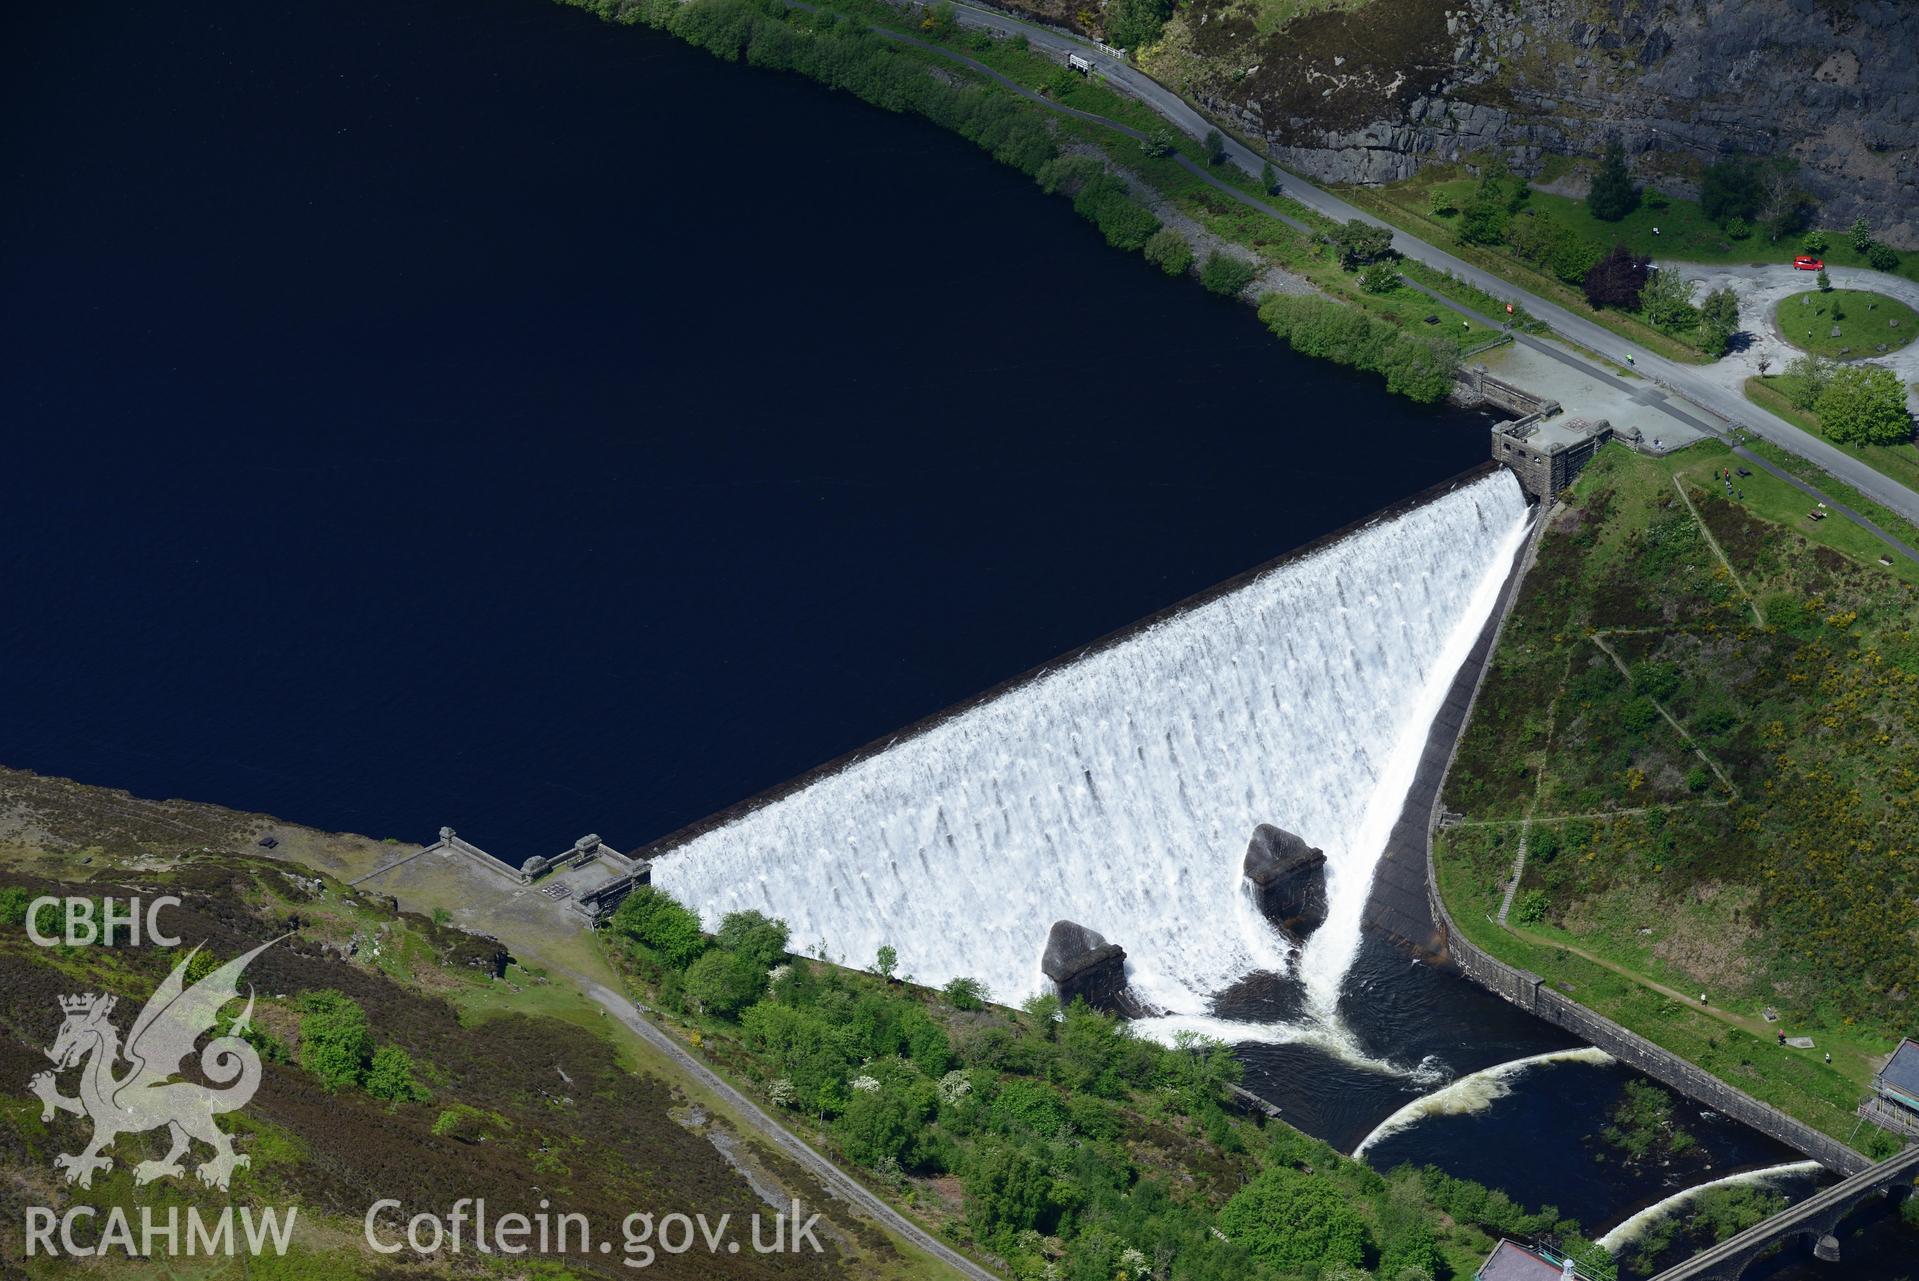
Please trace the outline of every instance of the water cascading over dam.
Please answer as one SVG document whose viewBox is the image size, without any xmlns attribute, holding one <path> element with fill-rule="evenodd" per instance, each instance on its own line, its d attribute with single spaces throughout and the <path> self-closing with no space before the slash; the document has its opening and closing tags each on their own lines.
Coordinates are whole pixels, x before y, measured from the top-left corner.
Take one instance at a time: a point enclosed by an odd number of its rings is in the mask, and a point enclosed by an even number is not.
<svg viewBox="0 0 1919 1281">
<path fill-rule="evenodd" d="M 868 967 L 881 944 L 897 949 L 900 971 L 927 985 L 971 975 L 1009 1004 L 1047 987 L 1037 966 L 1052 922 L 1069 917 L 1125 947 L 1132 990 L 1170 1015 L 1205 1017 L 1209 996 L 1254 971 L 1286 972 L 1285 946 L 1246 892 L 1240 866 L 1255 826 L 1267 822 L 1304 835 L 1327 853 L 1327 919 L 1297 962 L 1314 1006 L 1329 1015 L 1356 946 L 1372 874 L 1447 686 L 1488 616 L 1525 530 L 1526 506 L 1513 477 L 1499 471 L 1384 518 L 1040 673 L 733 817 L 661 843 L 654 882 L 699 911 L 710 929 L 725 912 L 754 908 L 789 922 L 793 947 Z"/>
</svg>

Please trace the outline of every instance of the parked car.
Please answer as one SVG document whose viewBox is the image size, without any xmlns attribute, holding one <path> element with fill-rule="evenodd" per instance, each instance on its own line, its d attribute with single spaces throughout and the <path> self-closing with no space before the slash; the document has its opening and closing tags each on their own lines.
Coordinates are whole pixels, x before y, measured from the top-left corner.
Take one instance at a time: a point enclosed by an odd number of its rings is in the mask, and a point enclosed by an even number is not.
<svg viewBox="0 0 1919 1281">
<path fill-rule="evenodd" d="M 1801 255 L 1794 258 L 1793 264 L 1796 269 L 1806 271 L 1816 271 L 1823 270 L 1825 265 L 1821 258 L 1807 255 Z"/>
</svg>

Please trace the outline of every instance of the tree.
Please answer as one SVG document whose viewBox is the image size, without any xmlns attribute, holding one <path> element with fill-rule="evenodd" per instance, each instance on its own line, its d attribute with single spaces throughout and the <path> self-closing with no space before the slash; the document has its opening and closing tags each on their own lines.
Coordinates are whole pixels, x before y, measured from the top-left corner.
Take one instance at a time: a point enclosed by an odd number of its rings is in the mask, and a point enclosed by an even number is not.
<svg viewBox="0 0 1919 1281">
<path fill-rule="evenodd" d="M 1263 164 L 1260 178 L 1262 190 L 1268 194 L 1272 194 L 1278 191 L 1280 184 L 1279 177 L 1274 167 L 1269 161 Z"/>
<path fill-rule="evenodd" d="M 837 1128 L 848 1155 L 855 1161 L 870 1168 L 890 1160 L 908 1168 L 918 1164 L 917 1139 L 932 1108 L 933 1095 L 930 1083 L 918 1081 L 909 1084 L 902 1082 L 882 1083 L 878 1089 L 854 1090 Z"/>
<path fill-rule="evenodd" d="M 1158 40 L 1165 23 L 1172 13 L 1173 0 L 1113 0 L 1106 12 L 1106 28 L 1108 39 L 1118 47 L 1137 50 Z"/>
<path fill-rule="evenodd" d="M 714 939 L 718 946 L 746 958 L 759 967 L 762 972 L 769 970 L 784 960 L 788 952 L 789 928 L 783 920 L 769 918 L 755 909 L 726 914 Z"/>
<path fill-rule="evenodd" d="M 1913 438 L 1913 421 L 1906 407 L 1905 390 L 1898 376 L 1891 369 L 1875 364 L 1850 364 L 1837 367 L 1814 406 L 1826 435 L 1839 442 L 1850 444 L 1902 444 Z"/>
<path fill-rule="evenodd" d="M 981 1143 L 970 1156 L 962 1177 L 966 1218 L 980 1237 L 1000 1232 L 1010 1233 L 1050 1226 L 1054 1209 L 1051 1197 L 1053 1181 L 1043 1163 L 1011 1142 L 996 1140 Z"/>
<path fill-rule="evenodd" d="M 1359 282 L 1363 291 L 1373 294 L 1384 294 L 1396 290 L 1401 284 L 1400 272 L 1393 263 L 1376 263 L 1364 269 L 1359 276 Z"/>
<path fill-rule="evenodd" d="M 413 1062 L 408 1052 L 399 1046 L 386 1045 L 374 1053 L 366 1072 L 363 1087 L 373 1097 L 395 1102 L 424 1101 L 428 1096 L 428 1091 L 415 1080 L 413 1074 Z"/>
<path fill-rule="evenodd" d="M 1338 250 L 1341 265 L 1348 271 L 1363 265 L 1392 254 L 1393 231 L 1389 228 L 1377 225 L 1353 217 L 1332 233 L 1332 241 Z"/>
<path fill-rule="evenodd" d="M 609 924 L 611 929 L 657 953 L 664 963 L 673 969 L 685 969 L 705 948 L 699 917 L 656 886 L 644 885 L 635 888 L 615 912 Z"/>
<path fill-rule="evenodd" d="M 1826 268 L 1822 266 L 1818 271 L 1816 279 L 1818 289 L 1822 292 L 1829 292 L 1832 287 L 1830 276 Z"/>
<path fill-rule="evenodd" d="M 1867 219 L 1862 216 L 1854 220 L 1849 229 L 1850 242 L 1855 251 L 1864 254 L 1874 241 L 1873 230 Z"/>
<path fill-rule="evenodd" d="M 1898 269 L 1900 261 L 1897 251 L 1884 243 L 1874 241 L 1865 251 L 1869 265 L 1874 269 L 1885 272 L 1893 272 Z"/>
<path fill-rule="evenodd" d="M 1723 356 L 1730 347 L 1733 336 L 1738 332 L 1740 320 L 1737 296 L 1729 287 L 1723 286 L 1708 293 L 1700 306 L 1700 344 L 1710 355 Z M 1763 377 L 1765 363 L 1762 359 L 1761 372 Z"/>
<path fill-rule="evenodd" d="M 1216 250 L 1211 253 L 1201 268 L 1200 281 L 1209 291 L 1229 297 L 1238 295 L 1259 274 L 1256 266 L 1236 256 L 1228 255 Z"/>
<path fill-rule="evenodd" d="M 1587 196 L 1587 207 L 1592 216 L 1602 221 L 1615 222 L 1624 218 L 1638 206 L 1641 192 L 1632 182 L 1622 141 L 1616 135 L 1609 139 Z"/>
<path fill-rule="evenodd" d="M 1709 219 L 1723 225 L 1736 218 L 1750 220 L 1757 214 L 1761 203 L 1759 176 L 1755 164 L 1748 158 L 1735 154 L 1706 167 L 1702 172 L 1699 197 L 1702 210 Z"/>
<path fill-rule="evenodd" d="M 1158 267 L 1169 276 L 1181 276 L 1190 269 L 1193 259 L 1193 250 L 1184 237 L 1176 230 L 1164 227 L 1146 241 L 1143 251 L 1147 261 Z"/>
<path fill-rule="evenodd" d="M 1691 329 L 1699 323 L 1699 312 L 1691 300 L 1696 285 L 1671 269 L 1651 271 L 1640 295 L 1640 305 L 1649 320 L 1657 327 L 1675 333 Z"/>
<path fill-rule="evenodd" d="M 1805 253 L 1816 256 L 1824 254 L 1830 246 L 1829 238 L 1823 230 L 1815 229 L 1806 233 L 1802 239 L 1802 245 Z"/>
<path fill-rule="evenodd" d="M 1225 141 L 1219 130 L 1210 128 L 1205 136 L 1203 143 L 1208 164 L 1216 167 L 1225 161 L 1227 151 Z"/>
<path fill-rule="evenodd" d="M 1831 379 L 1834 368 L 1833 363 L 1816 355 L 1807 354 L 1794 359 L 1785 370 L 1789 399 L 1800 409 L 1812 410 Z"/>
<path fill-rule="evenodd" d="M 1584 283 L 1586 298 L 1594 308 L 1609 306 L 1628 309 L 1638 306 L 1641 293 L 1648 281 L 1648 264 L 1623 245 L 1617 245 L 1587 272 Z"/>
<path fill-rule="evenodd" d="M 896 949 L 889 945 L 882 945 L 877 949 L 875 972 L 890 982 L 893 978 L 897 968 L 898 961 Z"/>
<path fill-rule="evenodd" d="M 1508 213 L 1504 202 L 1498 195 L 1489 193 L 1482 189 L 1474 194 L 1462 208 L 1457 236 L 1464 243 L 1480 245 L 1498 245 L 1503 239 L 1506 232 Z"/>
<path fill-rule="evenodd" d="M 961 1010 L 981 1010 L 989 997 L 988 989 L 979 980 L 960 975 L 949 981 L 943 988 L 944 995 L 953 1008 Z"/>
<path fill-rule="evenodd" d="M 1430 190 L 1429 209 L 1433 215 L 1441 217 L 1452 216 L 1457 210 L 1457 203 L 1443 186 L 1437 185 Z"/>
<path fill-rule="evenodd" d="M 1268 1267 L 1280 1271 L 1296 1271 L 1312 1264 L 1363 1265 L 1369 1241 L 1366 1221 L 1348 1197 L 1327 1180 L 1290 1169 L 1272 1167 L 1259 1175 L 1234 1195 L 1218 1213 L 1219 1227 L 1232 1241 Z"/>
<path fill-rule="evenodd" d="M 1139 143 L 1141 149 L 1147 156 L 1156 158 L 1166 156 L 1174 149 L 1176 140 L 1170 128 L 1163 124 L 1156 124 Z"/>
<path fill-rule="evenodd" d="M 759 999 L 766 985 L 766 969 L 748 957 L 719 947 L 704 952 L 687 969 L 684 982 L 687 996 L 697 1009 L 718 1018 L 732 1019 Z"/>
<path fill-rule="evenodd" d="M 1764 166 L 1760 178 L 1760 216 L 1767 228 L 1769 236 L 1775 242 L 1803 227 L 1809 219 L 1813 198 L 1796 183 L 1793 161 L 1783 158 L 1775 158 Z"/>
</svg>

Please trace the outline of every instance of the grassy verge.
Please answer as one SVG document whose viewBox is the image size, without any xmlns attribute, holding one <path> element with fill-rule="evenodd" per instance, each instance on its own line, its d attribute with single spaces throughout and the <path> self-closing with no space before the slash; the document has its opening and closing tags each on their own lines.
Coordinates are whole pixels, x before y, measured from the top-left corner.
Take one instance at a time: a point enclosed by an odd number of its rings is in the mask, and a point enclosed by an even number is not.
<svg viewBox="0 0 1919 1281">
<path fill-rule="evenodd" d="M 1816 412 L 1800 408 L 1789 396 L 1795 381 L 1792 375 L 1778 374 L 1767 377 L 1748 378 L 1743 386 L 1747 399 L 1802 429 L 1825 438 L 1821 421 Z M 1919 445 L 1857 445 L 1828 440 L 1833 445 L 1907 487 L 1919 489 Z M 1846 490 L 1836 495 L 1916 547 L 1913 538 L 1919 529 L 1833 479 L 1821 469 L 1777 450 L 1766 455 L 1771 460 L 1793 458 L 1794 467 L 1808 470 L 1794 472 L 1810 482 Z M 1904 533 L 1894 528 L 1903 525 Z"/>
<path fill-rule="evenodd" d="M 1711 357 L 1632 316 L 1609 308 L 1593 309 L 1580 291 L 1551 276 L 1496 250 L 1459 242 L 1453 222 L 1433 216 L 1426 205 L 1433 185 L 1416 178 L 1391 187 L 1341 189 L 1341 196 L 1392 224 L 1446 248 L 1452 254 L 1588 318 L 1628 340 L 1669 359 L 1694 364 L 1710 363 Z"/>
</svg>

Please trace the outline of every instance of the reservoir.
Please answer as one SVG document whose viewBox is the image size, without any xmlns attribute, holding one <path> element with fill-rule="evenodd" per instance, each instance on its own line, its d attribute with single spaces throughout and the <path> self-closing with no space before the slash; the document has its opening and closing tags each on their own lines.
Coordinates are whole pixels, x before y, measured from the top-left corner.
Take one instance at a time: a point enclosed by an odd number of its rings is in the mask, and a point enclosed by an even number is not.
<svg viewBox="0 0 1919 1281">
<path fill-rule="evenodd" d="M 1 147 L 11 194 L 0 211 L 0 382 L 13 480 L 0 519 L 0 763 L 161 796 L 187 796 L 319 826 L 424 841 L 443 822 L 514 862 L 595 829 L 623 848 L 650 841 L 1457 474 L 1485 456 L 1485 418 L 1391 399 L 1377 380 L 1292 356 L 1240 307 L 1110 249 L 1072 210 L 958 138 L 800 80 L 728 65 L 645 28 L 614 28 L 540 0 L 345 0 L 329 5 L 190 0 L 120 9 L 38 3 L 9 12 Z M 1514 1061 L 1576 1050 L 1564 1036 L 1370 938 L 1350 958 L 1337 1003 L 1362 1053 L 1406 1070 L 1370 1071 L 1301 1044 L 1248 1044 L 1248 1084 L 1346 1152 L 1370 1137 L 1375 1163 L 1430 1162 L 1576 1214 L 1595 1233 L 1683 1186 L 1792 1156 L 1738 1126 L 1688 1115 L 1701 1152 L 1680 1167 L 1624 1170 L 1595 1145 L 1629 1073 L 1576 1057 L 1529 1069 L 1385 1135 L 1381 1125 L 1444 1085 Z M 1252 990 L 1232 1017 L 1262 1018 Z"/>
</svg>

